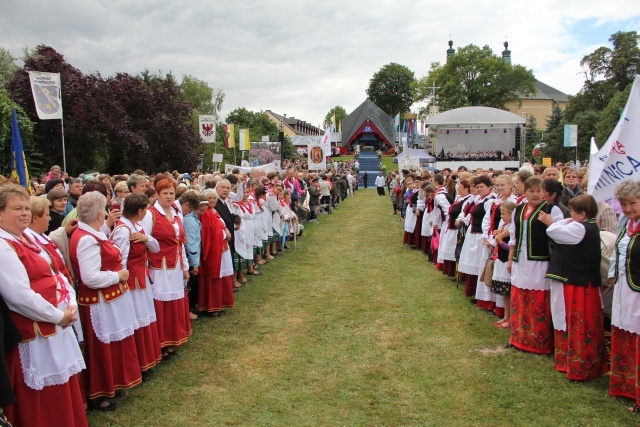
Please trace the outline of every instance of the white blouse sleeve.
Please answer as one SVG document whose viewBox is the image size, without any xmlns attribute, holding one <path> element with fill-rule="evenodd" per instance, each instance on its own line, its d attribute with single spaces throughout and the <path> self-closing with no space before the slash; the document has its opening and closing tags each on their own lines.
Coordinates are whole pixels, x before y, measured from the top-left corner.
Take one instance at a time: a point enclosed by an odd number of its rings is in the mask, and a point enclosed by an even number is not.
<svg viewBox="0 0 640 427">
<path fill-rule="evenodd" d="M 156 253 L 160 251 L 160 247 L 159 243 L 154 237 L 150 235 L 145 232 L 145 235 L 148 237 L 148 241 L 146 242 L 146 246 L 149 251 L 153 253 Z"/>
<path fill-rule="evenodd" d="M 553 206 L 551 210 L 550 214 L 554 223 L 561 221 L 564 219 L 564 215 L 560 209 L 556 206 Z"/>
<path fill-rule="evenodd" d="M 111 271 L 101 271 L 101 261 L 100 246 L 96 240 L 90 236 L 84 236 L 79 240 L 77 250 L 77 255 L 80 272 L 80 276 L 84 284 L 91 288 L 97 289 L 106 288 L 119 282 L 119 277 L 117 272 Z"/>
<path fill-rule="evenodd" d="M 582 241 L 586 233 L 586 229 L 581 223 L 573 221 L 570 222 L 570 219 L 564 219 L 560 221 L 552 224 L 546 230 L 548 236 L 553 239 L 556 243 L 566 245 L 576 245 Z"/>
<path fill-rule="evenodd" d="M 119 227 L 114 230 L 111 236 L 111 238 L 113 241 L 120 249 L 122 260 L 121 264 L 125 269 L 127 264 L 130 247 L 130 234 L 129 230 L 125 227 Z"/>
<path fill-rule="evenodd" d="M 510 236 L 509 243 L 508 241 L 509 246 L 515 246 L 516 240 L 516 233 L 515 220 L 514 222 L 513 218 L 508 227 L 509 233 L 509 238 Z"/>
<path fill-rule="evenodd" d="M 482 225 L 482 234 L 483 238 L 488 239 L 489 237 L 489 232 L 491 224 L 491 210 L 493 206 L 494 201 L 490 201 L 488 204 L 488 210 L 487 207 L 487 203 L 485 203 L 485 214 L 483 218 Z"/>
<path fill-rule="evenodd" d="M 0 239 L 0 259 L 2 266 L 0 269 L 0 293 L 6 302 L 9 309 L 37 321 L 49 322 L 57 325 L 64 318 L 64 313 L 44 299 L 41 295 L 35 292 L 31 289 L 30 282 L 26 269 L 13 249 L 6 241 Z"/>
</svg>

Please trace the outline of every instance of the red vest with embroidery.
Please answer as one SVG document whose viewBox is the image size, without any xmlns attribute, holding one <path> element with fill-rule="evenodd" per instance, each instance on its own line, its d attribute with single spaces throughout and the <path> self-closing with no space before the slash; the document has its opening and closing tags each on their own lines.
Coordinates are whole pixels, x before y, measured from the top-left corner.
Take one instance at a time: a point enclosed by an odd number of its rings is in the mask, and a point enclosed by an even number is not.
<svg viewBox="0 0 640 427">
<path fill-rule="evenodd" d="M 130 241 L 130 244 L 126 267 L 129 272 L 129 277 L 128 281 L 129 287 L 133 290 L 137 288 L 144 290 L 147 288 L 146 278 L 147 276 L 147 253 L 146 244 L 141 242 L 134 242 Z M 129 232 L 130 235 L 132 231 L 127 225 L 121 221 L 119 221 L 113 231 L 114 231 L 120 227 L 126 228 Z M 143 229 L 140 233 L 145 234 Z"/>
<path fill-rule="evenodd" d="M 42 243 L 41 241 L 36 238 L 35 240 L 39 246 L 47 252 L 52 260 L 52 267 L 55 273 L 62 273 L 73 287 L 74 281 L 68 268 L 64 261 L 59 254 L 57 250 L 57 245 L 52 241 L 47 238 L 44 238 L 47 240 L 47 244 Z"/>
<path fill-rule="evenodd" d="M 97 304 L 100 300 L 101 294 L 103 301 L 110 302 L 117 299 L 129 290 L 127 282 L 120 282 L 101 289 L 93 289 L 84 284 L 79 266 L 77 254 L 78 244 L 82 237 L 88 236 L 96 240 L 100 246 L 101 264 L 101 271 L 118 271 L 122 270 L 121 262 L 122 260 L 119 248 L 114 243 L 109 240 L 101 240 L 91 233 L 82 229 L 78 228 L 73 233 L 70 240 L 70 250 L 72 265 L 77 274 L 78 282 L 77 290 L 78 296 L 78 304 L 83 305 L 92 305 Z"/>
<path fill-rule="evenodd" d="M 153 206 L 151 210 L 153 217 L 153 222 L 152 235 L 158 242 L 160 246 L 160 251 L 156 253 L 149 253 L 150 266 L 154 269 L 161 269 L 165 260 L 167 269 L 175 269 L 182 256 L 182 244 L 186 242 L 185 231 L 181 221 L 176 211 L 173 217 L 179 228 L 179 237 L 176 237 L 174 226 L 163 213 L 158 212 Z"/>
<path fill-rule="evenodd" d="M 30 287 L 35 293 L 39 294 L 49 303 L 57 307 L 57 280 L 50 265 L 41 257 L 37 253 L 25 246 L 9 239 L 5 239 L 15 251 L 26 270 L 30 283 Z M 10 310 L 10 316 L 22 336 L 22 342 L 34 340 L 37 334 L 45 338 L 56 334 L 56 325 L 48 322 L 36 321 L 20 314 Z"/>
</svg>

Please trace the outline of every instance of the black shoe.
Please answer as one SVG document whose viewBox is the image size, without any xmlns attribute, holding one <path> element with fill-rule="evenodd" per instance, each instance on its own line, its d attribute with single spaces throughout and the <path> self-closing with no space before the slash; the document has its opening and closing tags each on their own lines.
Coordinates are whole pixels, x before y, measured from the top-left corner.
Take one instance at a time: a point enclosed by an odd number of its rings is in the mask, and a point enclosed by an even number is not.
<svg viewBox="0 0 640 427">
<path fill-rule="evenodd" d="M 509 342 L 503 345 L 505 346 L 502 346 L 506 349 L 509 349 L 514 347 L 515 346 L 511 343 Z"/>
<path fill-rule="evenodd" d="M 477 304 L 478 300 L 474 298 L 473 298 L 469 300 L 470 304 L 475 305 Z"/>
<path fill-rule="evenodd" d="M 99 411 L 108 412 L 114 411 L 118 406 L 119 405 L 115 402 L 109 402 L 107 399 L 103 398 L 97 400 L 93 402 L 89 402 L 87 407 L 91 410 L 95 410 Z M 102 406 L 103 402 L 105 402 L 110 403 L 106 406 Z"/>
</svg>

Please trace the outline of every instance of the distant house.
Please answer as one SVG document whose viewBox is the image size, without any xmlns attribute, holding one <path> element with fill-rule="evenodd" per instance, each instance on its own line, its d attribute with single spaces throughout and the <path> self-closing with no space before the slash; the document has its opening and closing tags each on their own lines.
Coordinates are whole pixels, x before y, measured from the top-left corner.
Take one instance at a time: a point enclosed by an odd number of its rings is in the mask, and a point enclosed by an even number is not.
<svg viewBox="0 0 640 427">
<path fill-rule="evenodd" d="M 302 136 L 317 136 L 322 135 L 323 131 L 319 128 L 305 121 L 284 115 L 277 114 L 270 110 L 266 110 L 265 112 L 271 121 L 275 123 L 280 130 L 281 126 L 285 136 L 291 137 Z"/>
</svg>

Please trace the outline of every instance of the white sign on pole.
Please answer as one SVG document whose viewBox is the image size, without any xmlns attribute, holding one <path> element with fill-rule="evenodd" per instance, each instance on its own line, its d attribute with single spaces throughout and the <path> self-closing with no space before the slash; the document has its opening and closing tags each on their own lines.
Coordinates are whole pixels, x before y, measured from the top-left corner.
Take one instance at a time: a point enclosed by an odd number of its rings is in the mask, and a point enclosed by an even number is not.
<svg viewBox="0 0 640 427">
<path fill-rule="evenodd" d="M 207 143 L 215 143 L 215 129 L 216 131 L 215 117 L 212 115 L 199 115 L 199 132 L 202 139 Z"/>
<path fill-rule="evenodd" d="M 212 161 L 215 163 L 219 163 L 223 161 L 223 154 L 213 154 L 212 157 Z"/>
<path fill-rule="evenodd" d="M 30 71 L 29 74 L 33 96 L 35 103 L 36 111 L 39 119 L 43 120 L 54 119 L 62 119 L 63 113 L 61 99 L 61 81 L 59 73 L 51 73 Z"/>
<path fill-rule="evenodd" d="M 262 142 L 269 142 L 270 140 L 270 139 L 269 135 L 265 135 L 267 136 L 262 136 Z"/>
</svg>

